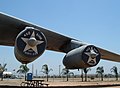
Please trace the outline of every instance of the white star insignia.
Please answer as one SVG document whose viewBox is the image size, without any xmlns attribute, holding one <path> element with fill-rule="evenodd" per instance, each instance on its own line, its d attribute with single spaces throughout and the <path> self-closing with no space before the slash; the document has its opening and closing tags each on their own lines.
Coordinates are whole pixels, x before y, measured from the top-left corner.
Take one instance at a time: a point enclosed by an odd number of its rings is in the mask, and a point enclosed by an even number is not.
<svg viewBox="0 0 120 88">
<path fill-rule="evenodd" d="M 98 54 L 92 49 L 91 48 L 90 52 L 85 52 L 85 54 L 89 56 L 89 58 L 87 62 L 87 63 L 91 65 L 95 65 L 96 63 L 96 57 L 100 54 Z"/>
<path fill-rule="evenodd" d="M 31 49 L 37 54 L 38 54 L 37 45 L 38 45 L 44 42 L 45 41 L 42 41 L 36 40 L 34 30 L 30 38 L 21 38 L 26 44 L 26 45 L 23 51 L 25 52 L 26 51 L 30 49 Z"/>
</svg>

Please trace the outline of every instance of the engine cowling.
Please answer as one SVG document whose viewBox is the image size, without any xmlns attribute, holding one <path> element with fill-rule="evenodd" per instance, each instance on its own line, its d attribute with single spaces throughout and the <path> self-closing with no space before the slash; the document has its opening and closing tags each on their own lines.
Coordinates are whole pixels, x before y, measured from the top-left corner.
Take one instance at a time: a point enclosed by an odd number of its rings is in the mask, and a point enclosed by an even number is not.
<svg viewBox="0 0 120 88">
<path fill-rule="evenodd" d="M 95 46 L 91 45 L 84 45 L 80 47 L 72 50 L 67 53 L 63 60 L 63 63 L 67 69 L 77 69 L 91 67 L 97 65 L 99 63 L 101 56 L 100 52 L 99 51 Z"/>
<path fill-rule="evenodd" d="M 20 32 L 16 38 L 15 43 L 15 45 L 14 52 L 17 59 L 19 61 L 24 64 L 30 63 L 31 62 L 38 58 L 40 55 L 43 55 L 41 54 L 45 51 L 47 42 L 46 39 L 46 38 L 42 32 L 39 32 L 41 31 L 32 27 L 27 27 L 22 31 Z"/>
</svg>

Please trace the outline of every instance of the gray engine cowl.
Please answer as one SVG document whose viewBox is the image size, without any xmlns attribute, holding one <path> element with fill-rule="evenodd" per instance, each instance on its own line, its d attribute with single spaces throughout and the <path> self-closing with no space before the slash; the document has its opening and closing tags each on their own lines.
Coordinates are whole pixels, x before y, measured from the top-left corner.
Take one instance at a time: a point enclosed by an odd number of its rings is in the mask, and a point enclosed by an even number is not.
<svg viewBox="0 0 120 88">
<path fill-rule="evenodd" d="M 41 31 L 37 29 L 32 27 L 27 27 L 22 31 L 20 32 L 16 38 L 14 52 L 17 59 L 19 61 L 24 64 L 30 63 L 31 62 L 38 58 L 41 54 L 42 56 L 42 53 L 45 51 L 47 43 L 46 38 L 42 32 L 39 32 Z"/>
<path fill-rule="evenodd" d="M 68 52 L 65 56 L 63 60 L 63 64 L 64 64 L 66 68 L 71 69 L 77 69 L 91 67 L 97 65 L 99 63 L 101 56 L 101 55 L 98 49 L 96 49 L 98 48 L 92 45 L 84 45 L 80 47 L 79 47 Z"/>
</svg>

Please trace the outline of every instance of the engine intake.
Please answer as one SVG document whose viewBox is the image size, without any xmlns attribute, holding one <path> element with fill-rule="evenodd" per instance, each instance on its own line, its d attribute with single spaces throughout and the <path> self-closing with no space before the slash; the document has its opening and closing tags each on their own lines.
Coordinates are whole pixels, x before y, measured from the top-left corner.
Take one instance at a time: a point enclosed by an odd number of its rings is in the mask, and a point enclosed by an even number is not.
<svg viewBox="0 0 120 88">
<path fill-rule="evenodd" d="M 77 69 L 91 67 L 97 65 L 99 63 L 101 56 L 101 55 L 99 51 L 95 46 L 91 45 L 84 45 L 78 48 L 74 49 L 67 53 L 63 60 L 63 64 L 64 64 L 66 68 L 71 69 Z"/>
<path fill-rule="evenodd" d="M 24 64 L 26 64 L 35 60 L 36 59 L 45 51 L 47 42 L 46 43 L 46 38 L 42 32 L 39 32 L 41 31 L 32 27 L 26 27 L 25 30 L 21 31 L 16 38 L 14 52 L 17 59 L 19 61 Z"/>
</svg>

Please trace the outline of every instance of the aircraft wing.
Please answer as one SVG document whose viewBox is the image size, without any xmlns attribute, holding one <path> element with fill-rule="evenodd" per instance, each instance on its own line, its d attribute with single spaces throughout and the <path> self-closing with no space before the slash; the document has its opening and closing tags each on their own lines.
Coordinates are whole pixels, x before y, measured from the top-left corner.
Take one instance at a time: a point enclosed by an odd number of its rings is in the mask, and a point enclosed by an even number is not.
<svg viewBox="0 0 120 88">
<path fill-rule="evenodd" d="M 51 31 L 45 28 L 32 24 L 28 22 L 26 22 L 22 20 L 8 15 L 1 13 L 0 14 L 0 45 L 14 46 L 16 36 L 20 33 L 18 32 L 20 32 L 25 29 L 25 27 L 29 26 L 30 27 L 34 27 L 38 29 L 42 32 L 43 32 L 47 39 L 47 48 L 48 50 L 52 50 L 62 52 L 64 52 L 62 48 L 64 47 L 66 43 L 67 43 L 72 39 L 70 38 L 57 33 Z"/>
<path fill-rule="evenodd" d="M 33 24 L 17 18 L 1 13 L 0 14 L 0 45 L 10 46 L 14 46 L 15 45 L 15 41 L 16 37 L 21 31 L 25 29 L 25 27 L 29 26 L 30 27 L 34 27 L 38 29 L 42 32 L 43 32 L 47 40 L 47 48 L 45 49 L 50 50 L 66 53 L 67 53 L 65 49 L 70 48 L 69 51 L 71 48 L 72 47 L 68 47 L 68 46 L 71 41 L 71 40 L 75 40 L 75 39 L 68 37 L 65 36 L 49 30 L 47 29 Z M 98 48 L 101 54 L 101 58 L 106 60 L 117 61 L 115 62 L 120 62 L 120 55 L 103 49 L 102 48 Z"/>
<path fill-rule="evenodd" d="M 115 61 L 116 62 L 120 62 L 120 55 L 109 51 L 101 48 L 97 48 L 100 50 L 101 54 L 101 58 L 105 60 Z"/>
</svg>

